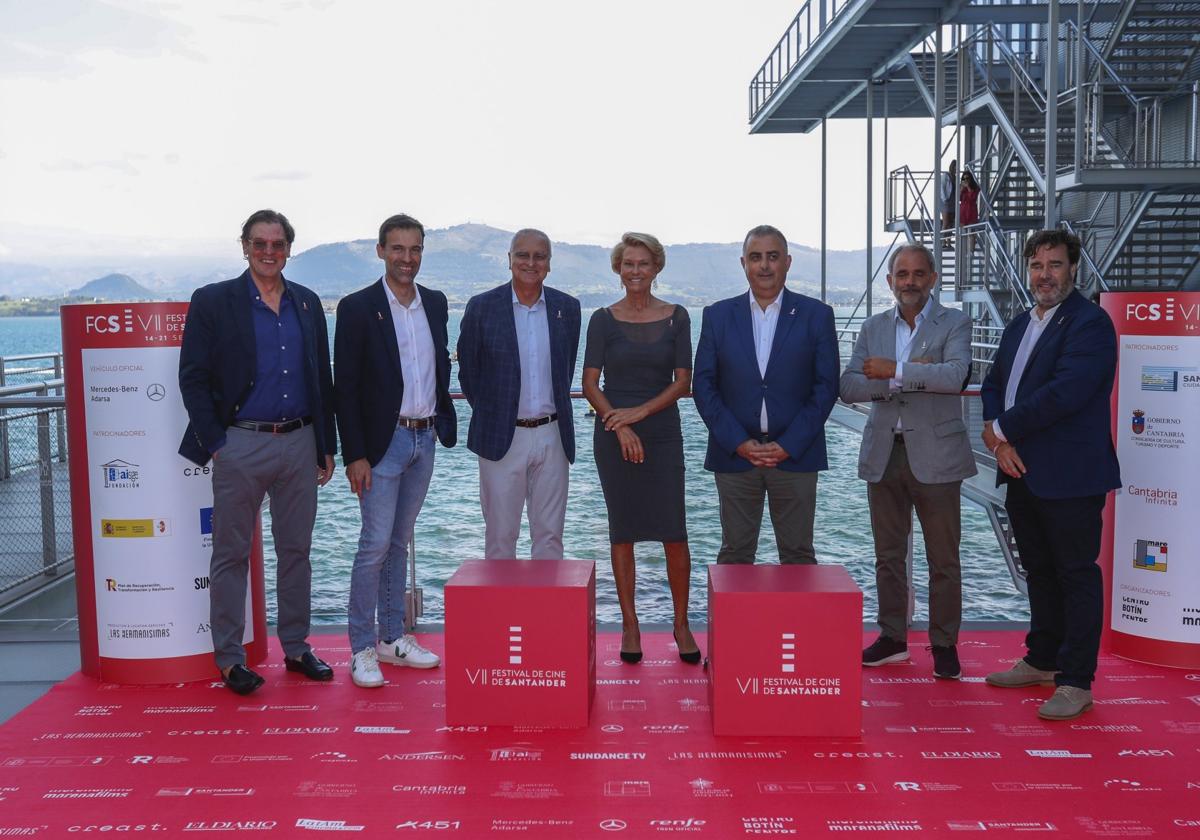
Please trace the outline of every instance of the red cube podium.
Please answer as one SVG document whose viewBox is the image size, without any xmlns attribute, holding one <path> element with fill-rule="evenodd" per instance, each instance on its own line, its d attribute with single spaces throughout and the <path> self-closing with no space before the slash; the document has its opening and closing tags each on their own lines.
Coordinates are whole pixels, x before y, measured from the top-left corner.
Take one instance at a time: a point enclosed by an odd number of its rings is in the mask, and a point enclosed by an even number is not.
<svg viewBox="0 0 1200 840">
<path fill-rule="evenodd" d="M 861 737 L 861 693 L 862 592 L 841 565 L 728 565 L 709 565 L 708 606 L 709 696 L 715 735 Z"/>
<path fill-rule="evenodd" d="M 553 560 L 474 560 L 463 563 L 448 581 L 444 591 L 446 617 L 445 644 L 446 718 L 448 725 L 523 725 L 586 728 L 595 690 L 595 567 L 593 561 Z"/>
</svg>

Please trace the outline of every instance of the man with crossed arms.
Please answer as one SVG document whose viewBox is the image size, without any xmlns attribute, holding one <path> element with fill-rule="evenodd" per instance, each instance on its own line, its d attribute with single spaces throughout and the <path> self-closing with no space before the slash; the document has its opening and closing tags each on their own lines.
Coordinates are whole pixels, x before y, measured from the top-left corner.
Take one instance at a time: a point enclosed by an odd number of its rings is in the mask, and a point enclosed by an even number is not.
<svg viewBox="0 0 1200 840">
<path fill-rule="evenodd" d="M 871 401 L 871 412 L 862 436 L 858 473 L 868 484 L 868 497 L 876 554 L 876 576 L 881 636 L 863 652 L 863 666 L 877 666 L 908 660 L 907 635 L 908 574 L 907 561 L 914 506 L 921 521 L 929 570 L 929 630 L 935 678 L 958 679 L 962 674 L 955 646 L 961 621 L 961 576 L 959 548 L 961 534 L 960 489 L 962 480 L 977 473 L 962 412 L 960 393 L 969 378 L 971 362 L 971 320 L 963 311 L 943 307 L 931 293 L 938 284 L 932 254 L 923 245 L 907 245 L 892 252 L 887 280 L 897 302 L 896 307 L 865 320 L 840 383 L 840 397 L 848 403 Z"/>
</svg>

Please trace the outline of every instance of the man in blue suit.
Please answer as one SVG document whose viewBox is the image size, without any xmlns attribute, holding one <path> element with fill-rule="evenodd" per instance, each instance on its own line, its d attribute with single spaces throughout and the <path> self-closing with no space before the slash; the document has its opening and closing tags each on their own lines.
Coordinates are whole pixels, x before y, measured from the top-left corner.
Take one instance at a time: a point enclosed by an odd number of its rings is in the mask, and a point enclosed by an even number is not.
<svg viewBox="0 0 1200 840">
<path fill-rule="evenodd" d="M 180 392 L 190 421 L 178 452 L 201 466 L 213 460 L 213 550 L 210 565 L 210 622 L 216 663 L 227 686 L 238 694 L 249 694 L 263 684 L 263 678 L 246 666 L 243 643 L 250 546 L 264 496 L 269 495 L 277 563 L 278 637 L 284 652 L 286 668 L 316 680 L 331 680 L 334 671 L 314 654 L 306 641 L 310 629 L 311 541 L 319 487 L 331 478 L 336 447 L 333 392 L 325 315 L 317 295 L 303 286 L 285 281 L 282 272 L 296 233 L 285 216 L 270 209 L 253 213 L 242 227 L 241 243 L 248 268 L 240 277 L 204 286 L 193 293 L 187 316 L 179 363 Z"/>
<path fill-rule="evenodd" d="M 545 232 L 525 228 L 514 235 L 508 255 L 512 281 L 469 299 L 462 322 L 457 347 L 460 385 L 472 409 L 467 446 L 479 459 L 481 507 L 485 522 L 485 558 L 490 559 L 515 559 L 522 509 L 527 509 L 533 559 L 562 559 L 569 465 L 576 455 L 570 388 L 576 362 L 581 321 L 579 300 L 543 284 L 550 270 L 551 244 Z"/>
<path fill-rule="evenodd" d="M 784 287 L 791 262 L 786 239 L 778 229 L 764 224 L 751 230 L 744 240 L 742 261 L 750 292 L 705 307 L 693 374 L 694 399 L 709 431 L 705 468 L 715 472 L 723 537 L 717 563 L 754 563 L 756 554 L 764 500 L 768 499 L 781 563 L 816 563 L 813 535 L 818 471 L 827 469 L 824 425 L 838 396 L 839 358 L 832 308 Z"/>
<path fill-rule="evenodd" d="M 334 357 L 338 423 L 347 478 L 360 503 L 362 527 L 352 570 L 348 610 L 352 682 L 361 687 L 381 687 L 385 681 L 378 662 L 418 668 L 436 668 L 440 657 L 421 646 L 413 635 L 405 632 L 405 577 L 409 539 L 429 486 L 434 463 L 435 435 L 447 448 L 456 444 L 456 416 L 449 393 L 448 308 L 445 294 L 414 282 L 421 266 L 425 237 L 423 225 L 411 216 L 401 214 L 385 219 L 379 230 L 377 254 L 386 267 L 380 280 L 342 299 L 338 306 Z"/>
<path fill-rule="evenodd" d="M 1009 670 L 987 675 L 986 682 L 1001 687 L 1056 684 L 1054 695 L 1039 707 L 1038 716 L 1055 721 L 1074 718 L 1092 708 L 1091 685 L 1095 677 L 1103 616 L 1102 575 L 1095 561 L 1100 549 L 1105 494 L 1121 485 L 1119 468 L 1111 436 L 1110 396 L 1116 368 L 1116 335 L 1107 313 L 1084 298 L 1074 287 L 1081 251 L 1079 239 L 1060 229 L 1032 233 L 1023 251 L 1036 308 L 1015 318 L 1005 330 L 990 371 L 982 387 L 984 442 L 996 457 L 998 483 L 1007 483 L 1006 507 L 1027 579 L 1031 618 L 1026 655 Z"/>
</svg>

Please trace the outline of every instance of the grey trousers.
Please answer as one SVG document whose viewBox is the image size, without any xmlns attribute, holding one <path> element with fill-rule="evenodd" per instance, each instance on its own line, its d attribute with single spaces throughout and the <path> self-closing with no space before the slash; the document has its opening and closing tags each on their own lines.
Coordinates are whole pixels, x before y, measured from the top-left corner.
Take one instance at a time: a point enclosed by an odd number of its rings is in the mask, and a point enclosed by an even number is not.
<svg viewBox="0 0 1200 840">
<path fill-rule="evenodd" d="M 227 440 L 213 461 L 213 550 L 210 567 L 210 620 L 216 664 L 220 668 L 246 662 L 243 645 L 251 537 L 265 496 L 269 496 L 277 569 L 278 635 L 286 657 L 297 658 L 309 649 L 311 574 L 310 551 L 317 499 L 317 471 L 315 438 L 311 425 L 289 433 L 277 435 L 228 427 Z"/>
<path fill-rule="evenodd" d="M 755 467 L 748 471 L 732 473 L 714 473 L 719 500 L 722 543 L 717 559 L 718 564 L 734 563 L 751 564 L 755 562 L 765 496 L 768 501 L 780 559 L 783 564 L 813 564 L 817 562 L 813 542 L 817 479 L 817 472 L 790 472 L 772 468 Z"/>
<path fill-rule="evenodd" d="M 554 421 L 536 428 L 517 427 L 508 452 L 498 462 L 478 457 L 481 507 L 485 525 L 485 559 L 515 559 L 523 509 L 528 515 L 531 543 L 531 559 L 564 559 L 563 537 L 570 465 L 563 450 L 558 424 Z"/>
<path fill-rule="evenodd" d="M 960 492 L 961 481 L 927 484 L 916 481 L 909 465 L 905 445 L 895 444 L 881 481 L 868 484 L 868 497 L 876 556 L 876 578 L 879 606 L 878 622 L 885 637 L 902 642 L 907 640 L 908 581 L 906 563 L 914 506 L 921 523 L 929 572 L 929 639 L 933 646 L 948 646 L 956 644 L 961 622 L 961 574 L 959 552 L 961 529 Z"/>
</svg>

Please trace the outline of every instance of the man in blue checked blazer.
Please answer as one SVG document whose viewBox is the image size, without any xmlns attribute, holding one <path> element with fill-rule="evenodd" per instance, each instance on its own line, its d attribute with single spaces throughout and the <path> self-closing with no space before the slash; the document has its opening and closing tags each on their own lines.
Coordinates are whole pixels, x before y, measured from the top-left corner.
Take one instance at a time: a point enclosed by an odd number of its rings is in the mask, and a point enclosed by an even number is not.
<svg viewBox="0 0 1200 840">
<path fill-rule="evenodd" d="M 526 510 L 530 525 L 532 559 L 562 559 L 569 465 L 576 455 L 570 388 L 577 356 L 581 321 L 579 300 L 543 284 L 550 270 L 551 244 L 545 232 L 525 228 L 514 235 L 508 254 L 512 281 L 469 300 L 462 320 L 457 348 L 460 385 L 472 409 L 467 446 L 479 459 L 481 507 L 485 522 L 485 558 L 490 559 L 515 559 L 522 509 Z"/>
<path fill-rule="evenodd" d="M 695 403 L 710 432 L 705 467 L 715 473 L 723 535 L 717 563 L 754 563 L 764 500 L 768 497 L 781 563 L 816 563 L 813 534 L 818 471 L 827 469 L 824 426 L 838 395 L 839 359 L 832 308 L 818 301 L 787 290 L 784 285 L 791 260 L 783 233 L 765 224 L 750 230 L 744 241 L 742 261 L 750 291 L 705 307 L 694 366 L 693 383 Z"/>
</svg>

